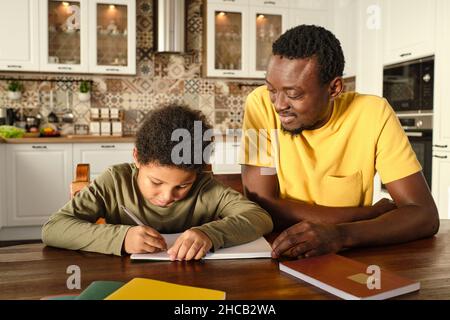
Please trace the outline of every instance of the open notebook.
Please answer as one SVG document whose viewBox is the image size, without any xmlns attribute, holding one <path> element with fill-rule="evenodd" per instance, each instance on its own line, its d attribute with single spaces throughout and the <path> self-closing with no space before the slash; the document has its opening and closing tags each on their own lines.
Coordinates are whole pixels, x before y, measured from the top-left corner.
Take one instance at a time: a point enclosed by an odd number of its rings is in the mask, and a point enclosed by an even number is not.
<svg viewBox="0 0 450 320">
<path fill-rule="evenodd" d="M 271 258 L 271 252 L 272 250 L 270 244 L 266 241 L 264 237 L 262 237 L 254 241 L 231 247 L 219 249 L 214 252 L 208 253 L 203 259 L 232 259 L 255 258 Z M 169 255 L 165 252 L 138 254 L 131 254 L 131 260 L 163 260 L 169 261 Z M 181 233 L 174 234 L 162 234 L 167 244 L 168 248 L 170 248 Z"/>
</svg>

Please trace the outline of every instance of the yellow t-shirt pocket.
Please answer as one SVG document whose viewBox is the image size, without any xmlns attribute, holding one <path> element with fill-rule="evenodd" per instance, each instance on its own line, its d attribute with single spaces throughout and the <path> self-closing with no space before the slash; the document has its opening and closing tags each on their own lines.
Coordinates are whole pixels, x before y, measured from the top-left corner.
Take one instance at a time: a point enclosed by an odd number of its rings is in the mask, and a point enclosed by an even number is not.
<svg viewBox="0 0 450 320">
<path fill-rule="evenodd" d="M 322 180 L 319 192 L 320 196 L 316 204 L 331 207 L 357 207 L 361 205 L 362 193 L 362 174 L 360 170 L 355 173 L 347 176 L 331 175 L 325 176 Z"/>
</svg>

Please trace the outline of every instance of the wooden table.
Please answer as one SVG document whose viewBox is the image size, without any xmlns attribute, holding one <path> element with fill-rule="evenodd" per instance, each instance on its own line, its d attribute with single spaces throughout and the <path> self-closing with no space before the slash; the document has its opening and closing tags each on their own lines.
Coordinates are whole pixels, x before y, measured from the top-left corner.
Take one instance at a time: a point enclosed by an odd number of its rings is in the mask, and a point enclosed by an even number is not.
<svg viewBox="0 0 450 320">
<path fill-rule="evenodd" d="M 39 299 L 45 295 L 78 293 L 94 280 L 107 280 L 128 281 L 135 277 L 149 278 L 182 284 L 222 290 L 227 293 L 227 299 L 336 299 L 329 294 L 280 272 L 277 261 L 266 259 L 231 260 L 192 262 L 132 262 L 129 257 L 120 257 L 91 253 L 71 251 L 47 247 L 41 244 L 27 244 L 12 247 L 0 248 L 0 299 Z M 398 297 L 402 299 L 450 299 L 450 221 L 442 220 L 439 234 L 435 237 L 406 244 L 372 248 L 351 249 L 340 254 L 368 264 L 375 264 L 404 276 L 421 281 L 421 291 Z M 67 290 L 66 281 L 69 276 L 66 272 L 68 265 L 78 265 L 81 269 L 81 290 Z"/>
</svg>

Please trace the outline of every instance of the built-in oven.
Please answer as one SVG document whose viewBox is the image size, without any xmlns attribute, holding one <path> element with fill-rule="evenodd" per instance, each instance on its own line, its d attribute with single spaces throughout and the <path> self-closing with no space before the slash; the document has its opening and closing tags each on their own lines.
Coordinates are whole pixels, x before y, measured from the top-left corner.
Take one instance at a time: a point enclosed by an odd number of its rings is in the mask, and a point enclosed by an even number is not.
<svg viewBox="0 0 450 320">
<path fill-rule="evenodd" d="M 383 70 L 383 95 L 389 102 L 396 112 L 415 112 L 419 110 L 425 110 L 430 111 L 433 109 L 434 79 L 434 56 L 423 58 L 392 65 L 386 65 Z"/>
<path fill-rule="evenodd" d="M 432 169 L 432 113 L 413 114 L 401 113 L 397 115 L 415 153 L 419 162 L 420 162 L 427 184 L 431 189 Z M 385 190 L 385 186 L 383 184 L 381 188 Z"/>
</svg>

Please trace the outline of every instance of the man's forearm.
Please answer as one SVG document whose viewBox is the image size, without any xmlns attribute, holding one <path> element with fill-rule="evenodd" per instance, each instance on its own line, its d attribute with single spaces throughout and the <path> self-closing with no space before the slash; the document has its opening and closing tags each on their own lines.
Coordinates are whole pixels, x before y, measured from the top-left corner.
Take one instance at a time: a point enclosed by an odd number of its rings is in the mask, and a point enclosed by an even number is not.
<svg viewBox="0 0 450 320">
<path fill-rule="evenodd" d="M 435 213 L 426 208 L 413 205 L 409 205 L 389 212 L 372 220 L 360 221 L 349 223 L 344 223 L 337 226 L 342 235 L 343 239 L 344 247 L 349 247 L 368 246 L 401 243 L 431 236 L 437 233 L 439 226 L 439 218 Z"/>
<path fill-rule="evenodd" d="M 385 212 L 379 207 L 372 206 L 364 207 L 328 207 L 316 205 L 312 205 L 305 202 L 287 199 L 275 199 L 257 198 L 259 199 L 251 199 L 257 202 L 272 215 L 274 226 L 276 230 L 281 230 L 301 221 L 305 220 L 317 223 L 321 223 L 336 224 L 352 222 L 361 220 L 372 219 Z"/>
</svg>

